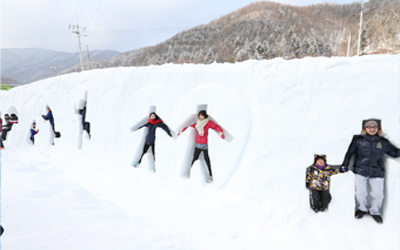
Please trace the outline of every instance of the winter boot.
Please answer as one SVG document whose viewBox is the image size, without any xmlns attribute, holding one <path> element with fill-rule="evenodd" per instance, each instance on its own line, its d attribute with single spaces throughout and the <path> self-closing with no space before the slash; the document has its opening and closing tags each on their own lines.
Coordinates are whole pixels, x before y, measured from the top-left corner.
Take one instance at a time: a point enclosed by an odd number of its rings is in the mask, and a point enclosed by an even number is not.
<svg viewBox="0 0 400 250">
<path fill-rule="evenodd" d="M 377 223 L 382 224 L 383 222 L 383 220 L 381 216 L 379 215 L 372 215 L 373 218 Z"/>
<path fill-rule="evenodd" d="M 356 210 L 355 214 L 355 218 L 360 219 L 365 215 L 368 213 L 360 210 Z"/>
<path fill-rule="evenodd" d="M 140 164 L 138 161 L 137 163 L 133 165 L 135 168 L 138 168 Z"/>
<path fill-rule="evenodd" d="M 210 175 L 208 181 L 207 179 L 207 183 L 209 183 L 213 182 L 213 177 L 214 176 Z"/>
</svg>

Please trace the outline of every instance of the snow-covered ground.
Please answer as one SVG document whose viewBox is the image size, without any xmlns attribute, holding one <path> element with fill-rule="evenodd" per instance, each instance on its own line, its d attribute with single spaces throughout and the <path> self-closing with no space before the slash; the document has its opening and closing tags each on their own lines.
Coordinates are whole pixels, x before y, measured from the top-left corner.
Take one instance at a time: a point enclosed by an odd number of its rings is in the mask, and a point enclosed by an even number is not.
<svg viewBox="0 0 400 250">
<path fill-rule="evenodd" d="M 17 112 L 20 120 L 10 133 L 1 156 L 1 223 L 7 231 L 1 238 L 3 249 L 21 250 L 38 249 L 58 250 L 163 249 L 308 249 L 312 248 L 361 250 L 400 249 L 400 159 L 387 159 L 386 197 L 382 225 L 376 223 L 368 216 L 360 220 L 354 218 L 354 175 L 349 173 L 333 176 L 331 190 L 333 199 L 327 212 L 315 214 L 309 207 L 308 192 L 305 186 L 305 170 L 312 162 L 314 153 L 327 154 L 329 164 L 340 164 L 353 135 L 361 133 L 361 120 L 368 118 L 381 118 L 385 134 L 393 144 L 400 147 L 399 114 L 400 99 L 399 76 L 399 56 L 380 55 L 355 58 L 309 58 L 287 61 L 280 59 L 229 64 L 195 65 L 173 65 L 95 70 L 52 78 L 0 93 L 2 113 Z M 188 161 L 191 157 L 194 131 L 190 129 L 177 138 L 176 134 L 186 120 L 204 106 L 212 117 L 233 137 L 233 141 L 222 140 L 215 132 L 210 132 L 209 148 L 215 183 L 206 184 L 205 162 L 199 161 L 194 164 L 191 179 L 187 179 Z M 148 115 L 150 110 L 155 110 L 168 126 L 174 130 L 174 138 L 170 138 L 162 129 L 158 130 L 156 142 L 156 174 L 150 151 L 138 169 L 132 167 L 142 148 L 146 130 L 131 131 Z M 46 104 L 52 108 L 57 129 L 62 135 L 52 147 L 50 125 L 39 116 L 46 113 Z M 87 100 L 87 121 L 91 123 L 92 139 L 81 133 L 80 116 L 75 111 Z M 34 147 L 28 140 L 29 127 L 35 119 L 39 130 Z"/>
</svg>

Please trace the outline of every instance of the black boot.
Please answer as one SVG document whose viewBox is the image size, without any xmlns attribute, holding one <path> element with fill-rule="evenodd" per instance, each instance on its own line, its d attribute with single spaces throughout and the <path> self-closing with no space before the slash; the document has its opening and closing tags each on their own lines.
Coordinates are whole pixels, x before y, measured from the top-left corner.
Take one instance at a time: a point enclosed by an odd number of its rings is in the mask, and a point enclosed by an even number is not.
<svg viewBox="0 0 400 250">
<path fill-rule="evenodd" d="M 355 214 L 355 218 L 360 219 L 365 215 L 368 213 L 361 210 L 356 210 Z"/>
<path fill-rule="evenodd" d="M 383 222 L 383 220 L 381 216 L 379 215 L 372 215 L 373 218 L 377 223 L 382 224 Z"/>
</svg>

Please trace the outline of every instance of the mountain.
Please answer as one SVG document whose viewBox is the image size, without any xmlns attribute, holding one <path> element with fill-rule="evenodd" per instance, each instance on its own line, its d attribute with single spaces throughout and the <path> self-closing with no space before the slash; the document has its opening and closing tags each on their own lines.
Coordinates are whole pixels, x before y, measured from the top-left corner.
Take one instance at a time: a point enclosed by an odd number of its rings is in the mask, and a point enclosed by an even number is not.
<svg viewBox="0 0 400 250">
<path fill-rule="evenodd" d="M 1 223 L 6 232 L 1 236 L 1 248 L 7 250 L 293 250 L 400 250 L 400 158 L 385 158 L 385 199 L 383 210 L 383 224 L 377 224 L 369 214 L 361 219 L 354 219 L 354 173 L 332 175 L 330 189 L 333 198 L 327 211 L 316 213 L 309 207 L 309 191 L 305 186 L 306 168 L 313 163 L 314 154 L 326 154 L 328 164 L 341 164 L 354 134 L 360 134 L 362 119 L 381 118 L 385 135 L 395 146 L 400 147 L 399 118 L 400 68 L 398 55 L 372 55 L 367 57 L 309 57 L 298 60 L 250 60 L 233 64 L 228 63 L 168 65 L 145 67 L 129 67 L 87 71 L 43 80 L 0 93 L 2 113 L 17 113 L 20 121 L 14 125 L 1 151 Z M 231 141 L 223 140 L 214 130 L 209 130 L 208 143 L 214 182 L 206 183 L 208 172 L 202 156 L 192 166 L 191 179 L 187 177 L 196 137 L 195 128 L 189 128 L 178 137 L 177 132 L 195 119 L 198 108 L 205 108 L 210 116 L 235 138 Z M 131 165 L 140 158 L 148 128 L 135 129 L 148 121 L 149 110 L 155 110 L 172 131 L 172 138 L 161 128 L 156 130 L 155 163 L 150 149 L 137 169 Z M 46 104 L 52 108 L 56 128 L 63 135 L 52 144 L 52 127 L 39 116 L 46 113 Z M 82 117 L 76 110 L 87 103 L 86 121 L 91 124 L 91 140 L 81 128 Z M 34 146 L 27 136 L 34 120 L 39 131 Z"/>
<path fill-rule="evenodd" d="M 92 68 L 104 68 L 122 66 L 135 66 L 158 65 L 169 63 L 197 63 L 228 62 L 232 63 L 252 59 L 260 60 L 281 57 L 286 59 L 301 58 L 307 56 L 347 56 L 349 35 L 351 35 L 350 56 L 356 55 L 357 48 L 360 7 L 360 3 L 355 2 L 350 4 L 331 4 L 327 3 L 301 7 L 264 1 L 251 4 L 211 22 L 180 33 L 160 44 L 128 52 L 107 60 L 102 61 L 92 64 Z M 399 53 L 399 44 L 398 40 L 399 28 L 399 9 L 398 0 L 369 0 L 363 7 L 367 9 L 364 14 L 364 29 L 362 35 L 361 51 L 365 54 L 385 53 L 394 54 Z M 64 73 L 78 71 L 80 67 L 76 66 L 63 72 Z"/>
<path fill-rule="evenodd" d="M 61 71 L 74 65 L 80 62 L 79 53 L 72 53 L 60 52 L 37 48 L 27 48 L 25 49 L 1 49 L 1 73 L 2 77 L 10 78 L 23 84 L 35 81 L 40 79 L 49 77 L 53 75 L 52 71 L 49 67 L 55 67 L 56 74 Z M 121 53 L 110 50 L 102 51 L 98 50 L 90 51 L 90 61 L 98 61 L 113 57 Z M 83 53 L 83 60 L 87 62 L 86 53 Z"/>
</svg>

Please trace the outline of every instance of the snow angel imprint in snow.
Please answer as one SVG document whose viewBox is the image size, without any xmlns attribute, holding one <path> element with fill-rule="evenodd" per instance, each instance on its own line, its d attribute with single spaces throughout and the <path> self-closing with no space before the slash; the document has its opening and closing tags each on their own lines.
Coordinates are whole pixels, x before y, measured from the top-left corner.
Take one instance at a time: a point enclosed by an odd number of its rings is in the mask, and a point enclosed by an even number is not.
<svg viewBox="0 0 400 250">
<path fill-rule="evenodd" d="M 343 162 L 342 167 L 345 171 L 349 165 L 351 157 L 355 155 L 353 170 L 355 177 L 355 196 L 356 200 L 355 215 L 356 219 L 361 219 L 365 214 L 370 214 L 376 222 L 380 223 L 384 222 L 381 216 L 381 208 L 384 197 L 384 183 L 385 169 L 383 157 L 386 154 L 393 157 L 400 157 L 400 150 L 389 142 L 383 135 L 381 124 L 381 120 L 375 119 L 370 119 L 362 121 L 362 130 L 361 135 L 354 135 Z M 369 193 L 372 198 L 370 204 L 368 204 L 367 197 Z M 368 192 L 368 182 L 370 186 L 370 192 Z"/>
<path fill-rule="evenodd" d="M 210 128 L 215 130 L 219 132 L 223 140 L 225 137 L 223 131 L 220 126 L 219 126 L 208 118 L 208 115 L 205 110 L 201 110 L 198 114 L 199 119 L 197 123 L 190 125 L 190 127 L 195 128 L 197 133 L 196 140 L 196 145 L 194 151 L 193 159 L 187 177 L 190 178 L 190 170 L 194 163 L 199 157 L 201 152 L 202 152 L 208 168 L 209 172 L 209 178 L 207 182 L 212 182 L 213 178 L 209 156 L 208 151 L 208 131 Z M 189 127 L 186 127 L 179 131 L 178 136 L 185 131 Z"/>
<path fill-rule="evenodd" d="M 60 132 L 56 131 L 55 130 L 55 125 L 54 118 L 52 112 L 52 110 L 47 105 L 47 109 L 48 113 L 45 115 L 41 115 L 44 120 L 49 120 L 50 123 L 52 127 L 53 133 L 54 131 L 54 136 L 57 138 L 61 137 L 61 136 Z M 54 146 L 54 141 L 52 143 Z"/>
<path fill-rule="evenodd" d="M 36 129 L 36 122 L 33 122 L 32 126 L 30 130 L 30 139 L 32 142 L 33 145 L 34 143 L 34 136 L 40 131 Z"/>
<path fill-rule="evenodd" d="M 151 112 L 153 113 L 150 113 L 148 122 L 144 124 L 137 129 L 138 130 L 144 127 L 148 127 L 148 133 L 146 137 L 146 141 L 144 145 L 142 153 L 138 162 L 134 164 L 134 167 L 139 167 L 143 157 L 147 152 L 150 147 L 151 147 L 153 156 L 155 163 L 155 147 L 156 129 L 159 127 L 165 130 L 170 137 L 172 137 L 172 135 L 169 128 L 168 127 L 160 118 L 155 112 Z M 156 169 L 154 166 L 154 171 L 155 173 Z"/>
<path fill-rule="evenodd" d="M 307 168 L 306 173 L 306 188 L 308 188 L 310 192 L 309 196 L 310 198 L 310 205 L 314 212 L 322 212 L 326 210 L 332 198 L 330 192 L 330 176 L 343 172 L 342 168 L 337 169 L 333 169 L 334 166 L 327 164 L 326 159 L 326 155 L 314 155 L 314 164 Z"/>
</svg>

